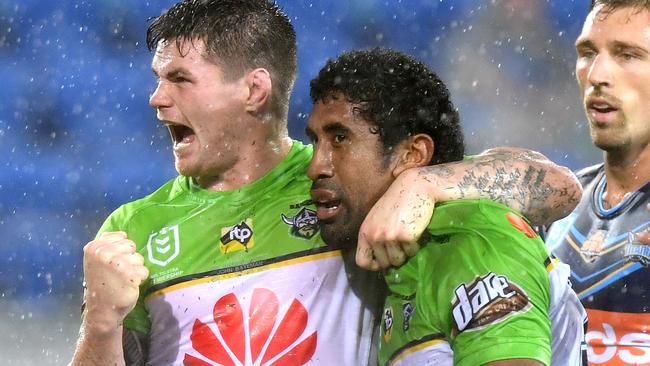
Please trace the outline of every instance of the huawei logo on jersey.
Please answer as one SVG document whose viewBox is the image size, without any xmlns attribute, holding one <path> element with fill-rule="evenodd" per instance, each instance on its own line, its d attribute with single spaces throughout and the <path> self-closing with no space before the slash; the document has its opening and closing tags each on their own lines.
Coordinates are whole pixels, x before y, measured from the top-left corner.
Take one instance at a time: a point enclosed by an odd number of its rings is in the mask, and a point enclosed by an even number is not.
<svg viewBox="0 0 650 366">
<path fill-rule="evenodd" d="M 183 360 L 185 366 L 212 366 L 216 365 L 233 366 L 239 365 L 254 366 L 300 366 L 306 364 L 315 353 L 317 342 L 317 331 L 307 335 L 303 334 L 308 324 L 308 313 L 304 306 L 295 298 L 289 307 L 280 322 L 276 325 L 280 304 L 275 293 L 267 289 L 259 288 L 254 290 L 251 298 L 247 319 L 236 295 L 232 293 L 222 296 L 215 304 L 213 311 L 214 327 L 199 320 L 195 320 L 190 338 L 193 347 L 202 357 L 196 356 L 186 353 Z"/>
</svg>

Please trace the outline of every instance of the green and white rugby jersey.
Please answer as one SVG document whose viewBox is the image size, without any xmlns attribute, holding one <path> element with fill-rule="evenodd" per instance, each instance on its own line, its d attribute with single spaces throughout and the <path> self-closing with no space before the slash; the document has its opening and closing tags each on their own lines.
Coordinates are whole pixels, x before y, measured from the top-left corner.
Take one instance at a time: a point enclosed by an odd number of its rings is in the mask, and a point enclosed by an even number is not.
<svg viewBox="0 0 650 366">
<path fill-rule="evenodd" d="M 296 141 L 287 157 L 271 171 L 256 182 L 233 191 L 214 192 L 201 189 L 184 177 L 177 177 L 147 197 L 124 205 L 111 214 L 99 232 L 124 230 L 144 257 L 151 276 L 141 287 L 141 295 L 136 307 L 125 320 L 125 327 L 148 334 L 150 338 L 149 364 L 160 365 L 335 365 L 366 365 L 370 358 L 371 339 L 378 298 L 370 273 L 358 270 L 340 251 L 326 246 L 320 237 L 315 212 L 308 200 L 311 182 L 305 174 L 312 155 L 311 147 Z"/>
<path fill-rule="evenodd" d="M 506 207 L 490 201 L 478 200 L 449 202 L 437 206 L 427 230 L 431 237 L 419 252 L 402 267 L 390 270 L 386 276 L 389 292 L 384 307 L 380 338 L 380 365 L 453 365 L 464 366 L 476 366 L 492 361 L 515 358 L 535 359 L 546 365 L 550 362 L 551 331 L 549 317 L 549 307 L 552 301 L 549 275 L 554 263 L 549 257 L 542 241 L 524 220 Z M 581 347 L 579 338 L 576 343 L 566 347 Z M 574 326 L 582 327 L 582 318 Z"/>
</svg>

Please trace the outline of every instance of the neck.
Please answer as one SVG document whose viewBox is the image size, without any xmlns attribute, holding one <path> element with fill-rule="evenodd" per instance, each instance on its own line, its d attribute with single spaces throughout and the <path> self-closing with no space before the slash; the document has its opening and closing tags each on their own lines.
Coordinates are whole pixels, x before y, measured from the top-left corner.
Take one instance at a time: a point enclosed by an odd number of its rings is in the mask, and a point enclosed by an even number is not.
<svg viewBox="0 0 650 366">
<path fill-rule="evenodd" d="M 245 143 L 238 146 L 238 158 L 230 164 L 222 173 L 215 176 L 199 177 L 195 177 L 198 184 L 203 188 L 214 191 L 225 191 L 237 189 L 254 182 L 262 177 L 270 171 L 282 161 L 288 154 L 292 146 L 292 141 L 288 136 L 286 128 L 281 131 L 274 131 L 270 134 L 259 133 L 257 137 L 255 134 L 248 134 Z"/>
<path fill-rule="evenodd" d="M 626 194 L 633 192 L 650 180 L 650 145 L 633 152 L 629 151 L 608 151 L 604 153 L 605 173 L 607 181 L 606 196 L 605 202 L 611 207 L 615 206 L 623 200 Z"/>
</svg>

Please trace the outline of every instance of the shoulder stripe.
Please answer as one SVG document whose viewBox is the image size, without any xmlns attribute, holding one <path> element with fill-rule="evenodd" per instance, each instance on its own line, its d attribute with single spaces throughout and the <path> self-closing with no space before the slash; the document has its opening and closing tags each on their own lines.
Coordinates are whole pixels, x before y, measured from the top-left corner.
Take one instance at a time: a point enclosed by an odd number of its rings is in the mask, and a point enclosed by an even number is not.
<svg viewBox="0 0 650 366">
<path fill-rule="evenodd" d="M 547 272 L 551 272 L 555 266 L 555 264 L 559 263 L 559 261 L 555 256 L 551 255 L 549 255 L 544 262 Z"/>
<path fill-rule="evenodd" d="M 582 300 L 595 293 L 599 291 L 605 287 L 621 278 L 626 276 L 631 273 L 639 269 L 643 268 L 641 264 L 635 262 L 631 262 L 624 265 L 618 269 L 614 272 L 603 278 L 589 287 L 576 294 Z M 573 270 L 571 275 L 574 276 Z"/>
<path fill-rule="evenodd" d="M 390 358 L 386 361 L 386 366 L 391 366 L 395 364 L 403 358 L 412 353 L 419 351 L 428 347 L 434 346 L 441 343 L 445 341 L 444 334 L 440 333 L 435 333 L 410 342 L 396 350 Z"/>
<path fill-rule="evenodd" d="M 201 273 L 197 273 L 176 278 L 150 287 L 144 294 L 145 298 L 156 295 L 160 295 L 168 292 L 200 283 L 230 278 L 263 271 L 269 269 L 278 268 L 294 264 L 332 257 L 342 256 L 342 250 L 333 248 L 326 246 L 321 247 L 289 254 L 264 260 L 256 261 L 232 267 L 224 268 Z"/>
</svg>

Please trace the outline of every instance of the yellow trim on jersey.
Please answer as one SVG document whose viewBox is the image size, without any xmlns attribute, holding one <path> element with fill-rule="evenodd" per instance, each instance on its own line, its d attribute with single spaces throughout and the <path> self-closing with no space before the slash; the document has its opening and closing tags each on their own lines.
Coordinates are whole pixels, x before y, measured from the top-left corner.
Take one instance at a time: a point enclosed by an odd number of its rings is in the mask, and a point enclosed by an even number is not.
<svg viewBox="0 0 650 366">
<path fill-rule="evenodd" d="M 242 271 L 237 271 L 224 274 L 203 277 L 179 283 L 156 291 L 146 296 L 145 301 L 149 301 L 153 297 L 160 296 L 173 291 L 200 284 L 217 280 L 224 280 L 264 271 L 316 260 L 342 256 L 342 250 L 336 250 L 323 253 L 314 254 L 272 263 L 252 268 Z"/>
<path fill-rule="evenodd" d="M 547 272 L 549 273 L 554 269 L 555 265 L 556 264 L 560 262 L 559 259 L 555 258 L 556 257 L 551 257 L 550 260 L 550 262 L 546 267 Z"/>
<path fill-rule="evenodd" d="M 630 262 L 625 265 L 616 271 L 605 277 L 591 286 L 580 292 L 578 295 L 580 297 L 584 294 L 588 292 L 595 287 L 599 286 L 599 285 L 613 276 L 620 274 L 621 271 L 623 271 L 636 264 L 636 262 Z"/>
<path fill-rule="evenodd" d="M 441 343 L 446 341 L 443 339 L 435 339 L 428 341 L 415 345 L 412 347 L 402 350 L 399 355 L 392 360 L 388 365 L 391 366 L 395 364 L 402 359 L 407 356 L 411 354 L 429 347 L 434 346 Z"/>
</svg>

